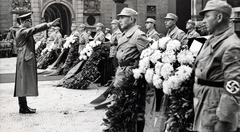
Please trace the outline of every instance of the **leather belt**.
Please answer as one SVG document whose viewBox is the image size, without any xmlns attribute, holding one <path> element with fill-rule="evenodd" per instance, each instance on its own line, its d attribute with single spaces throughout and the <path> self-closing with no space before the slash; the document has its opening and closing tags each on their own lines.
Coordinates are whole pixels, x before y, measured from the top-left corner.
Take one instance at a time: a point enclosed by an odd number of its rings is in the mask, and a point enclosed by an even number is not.
<svg viewBox="0 0 240 132">
<path fill-rule="evenodd" d="M 111 46 L 117 46 L 119 44 L 115 43 L 112 43 Z"/>
<path fill-rule="evenodd" d="M 19 47 L 18 46 L 17 51 L 22 51 L 23 49 L 23 47 Z"/>
<path fill-rule="evenodd" d="M 133 66 L 134 65 L 136 61 L 132 60 L 127 60 L 118 64 L 120 65 L 118 66 L 122 67 L 129 66 Z"/>
<path fill-rule="evenodd" d="M 202 79 L 195 77 L 195 81 L 194 79 L 195 83 L 202 85 L 216 87 L 223 88 L 224 86 L 224 82 L 222 82 L 210 81 Z"/>
</svg>

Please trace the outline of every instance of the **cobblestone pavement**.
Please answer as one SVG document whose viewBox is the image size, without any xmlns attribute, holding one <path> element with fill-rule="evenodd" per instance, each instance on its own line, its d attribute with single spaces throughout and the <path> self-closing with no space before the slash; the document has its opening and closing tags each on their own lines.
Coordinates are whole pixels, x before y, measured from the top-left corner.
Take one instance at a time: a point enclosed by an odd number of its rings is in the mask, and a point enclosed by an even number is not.
<svg viewBox="0 0 240 132">
<path fill-rule="evenodd" d="M 36 114 L 19 114 L 18 111 L 19 108 L 17 98 L 13 97 L 14 83 L 0 83 L 0 132 L 101 132 L 104 127 L 102 124 L 102 120 L 105 116 L 105 110 L 95 110 L 93 105 L 89 104 L 90 100 L 91 101 L 101 94 L 107 87 L 99 87 L 95 84 L 90 85 L 89 90 L 78 90 L 68 89 L 61 87 L 55 87 L 51 85 L 55 83 L 55 81 L 39 81 L 39 97 L 27 97 L 29 107 L 38 109 Z M 15 70 L 15 66 L 16 58 L 8 58 L 6 59 L 0 58 L 0 74 L 5 73 L 13 73 Z"/>
</svg>

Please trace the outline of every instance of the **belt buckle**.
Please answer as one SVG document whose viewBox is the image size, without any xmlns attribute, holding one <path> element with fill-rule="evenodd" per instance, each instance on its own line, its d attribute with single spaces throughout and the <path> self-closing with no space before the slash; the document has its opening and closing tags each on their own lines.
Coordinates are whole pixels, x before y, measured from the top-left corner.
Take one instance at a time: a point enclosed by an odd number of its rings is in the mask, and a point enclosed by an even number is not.
<svg viewBox="0 0 240 132">
<path fill-rule="evenodd" d="M 195 76 L 194 81 L 196 84 L 200 84 L 198 82 L 198 77 Z"/>
</svg>

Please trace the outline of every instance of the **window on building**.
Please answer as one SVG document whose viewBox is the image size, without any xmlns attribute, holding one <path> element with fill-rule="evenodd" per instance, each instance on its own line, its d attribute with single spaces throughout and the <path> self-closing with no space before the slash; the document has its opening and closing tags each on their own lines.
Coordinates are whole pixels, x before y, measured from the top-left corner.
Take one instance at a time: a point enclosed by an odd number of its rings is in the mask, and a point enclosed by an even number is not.
<svg viewBox="0 0 240 132">
<path fill-rule="evenodd" d="M 154 18 L 152 19 L 156 20 L 156 6 L 151 5 L 147 5 L 147 16 L 146 14 L 147 18 L 145 19 L 150 18 Z"/>
<path fill-rule="evenodd" d="M 228 3 L 233 7 L 240 7 L 240 0 L 227 0 Z"/>
<path fill-rule="evenodd" d="M 147 8 L 147 13 L 151 13 L 156 14 L 156 6 L 148 5 Z"/>
</svg>

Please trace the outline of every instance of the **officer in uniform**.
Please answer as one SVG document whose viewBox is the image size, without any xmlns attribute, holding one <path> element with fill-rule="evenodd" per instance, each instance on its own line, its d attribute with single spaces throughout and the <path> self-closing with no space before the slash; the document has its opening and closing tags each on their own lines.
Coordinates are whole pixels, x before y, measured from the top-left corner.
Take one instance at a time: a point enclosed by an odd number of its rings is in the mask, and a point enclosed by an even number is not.
<svg viewBox="0 0 240 132">
<path fill-rule="evenodd" d="M 200 34 L 196 32 L 195 27 L 195 22 L 190 19 L 190 20 L 187 21 L 186 28 L 188 30 L 186 35 L 185 36 L 187 39 L 196 38 L 200 36 Z"/>
<path fill-rule="evenodd" d="M 89 36 L 86 31 L 85 28 L 86 30 L 86 25 L 84 24 L 80 24 L 79 27 L 79 44 L 80 42 L 79 47 L 79 51 L 78 51 L 80 55 L 80 52 L 84 49 L 86 45 L 89 41 Z"/>
<path fill-rule="evenodd" d="M 118 63 L 116 57 L 117 49 L 118 41 L 121 36 L 122 33 L 119 28 L 119 21 L 115 19 L 114 20 L 113 19 L 111 23 L 112 31 L 112 35 L 110 41 L 111 44 L 110 49 L 109 58 L 112 58 L 113 68 L 115 72 L 118 65 Z"/>
<path fill-rule="evenodd" d="M 108 28 L 106 28 L 105 31 L 105 41 L 110 41 L 111 35 L 111 30 Z"/>
<path fill-rule="evenodd" d="M 150 18 L 148 18 L 145 22 L 145 26 L 147 30 L 146 36 L 151 39 L 155 40 L 155 41 L 160 39 L 161 36 L 159 34 L 154 28 L 154 26 L 156 22 L 154 19 Z"/>
<path fill-rule="evenodd" d="M 92 40 L 96 42 L 97 41 L 104 42 L 105 40 L 105 35 L 103 31 L 102 32 L 104 25 L 101 23 L 97 23 L 96 26 L 96 33 L 94 37 L 94 40 Z"/>
<path fill-rule="evenodd" d="M 50 27 L 58 24 L 60 19 L 59 18 L 49 23 L 43 23 L 36 26 L 32 27 L 32 24 L 31 13 L 27 13 L 22 15 L 18 17 L 18 21 L 20 22 L 20 28 L 16 33 L 16 38 L 17 54 L 16 73 L 15 86 L 14 93 L 14 97 L 18 97 L 19 105 L 20 106 L 19 113 L 24 113 L 22 114 L 31 113 L 36 113 L 36 109 L 33 109 L 29 107 L 28 108 L 26 96 L 38 96 L 38 90 L 37 81 L 38 83 L 37 74 L 37 68 L 35 54 L 35 42 L 33 36 L 35 34 L 42 31 L 46 30 Z"/>
<path fill-rule="evenodd" d="M 54 47 L 55 52 L 57 56 L 59 56 L 61 52 L 62 46 L 62 36 L 60 32 L 60 27 L 56 26 L 57 27 L 54 27 L 55 32 Z"/>
<path fill-rule="evenodd" d="M 176 24 L 177 20 L 178 22 L 178 18 L 175 14 L 171 13 L 168 13 L 164 19 L 164 22 L 165 26 L 168 30 L 167 35 L 166 33 L 166 37 L 170 37 L 171 39 L 175 39 L 179 41 L 183 44 L 187 44 L 187 39 L 185 37 L 185 32 L 177 27 Z"/>
<path fill-rule="evenodd" d="M 194 95 L 194 109 L 195 115 L 193 129 L 194 131 L 205 132 L 229 132 L 236 131 L 238 123 L 238 113 L 240 110 L 240 46 L 240 40 L 235 33 L 233 29 L 229 27 L 230 16 L 231 14 L 232 8 L 226 1 L 214 0 L 209 0 L 204 8 L 199 14 L 204 16 L 203 23 L 206 25 L 207 29 L 212 35 L 205 43 L 200 53 L 197 57 L 194 66 L 195 77 L 195 81 L 193 89 Z"/>
<path fill-rule="evenodd" d="M 136 24 L 137 18 L 138 13 L 134 10 L 130 8 L 124 8 L 118 16 L 120 17 L 119 21 L 122 32 L 123 30 L 122 36 L 118 41 L 117 52 L 116 56 L 118 60 L 119 66 L 117 69 L 114 82 L 113 84 L 115 88 L 120 88 L 128 86 L 131 88 L 133 84 L 132 80 L 134 80 L 132 69 L 136 68 L 138 64 L 139 58 L 140 60 L 140 55 L 143 50 L 148 47 L 149 42 L 144 32 L 141 31 Z M 139 132 L 143 131 L 144 121 L 138 121 L 137 128 Z"/>
</svg>

